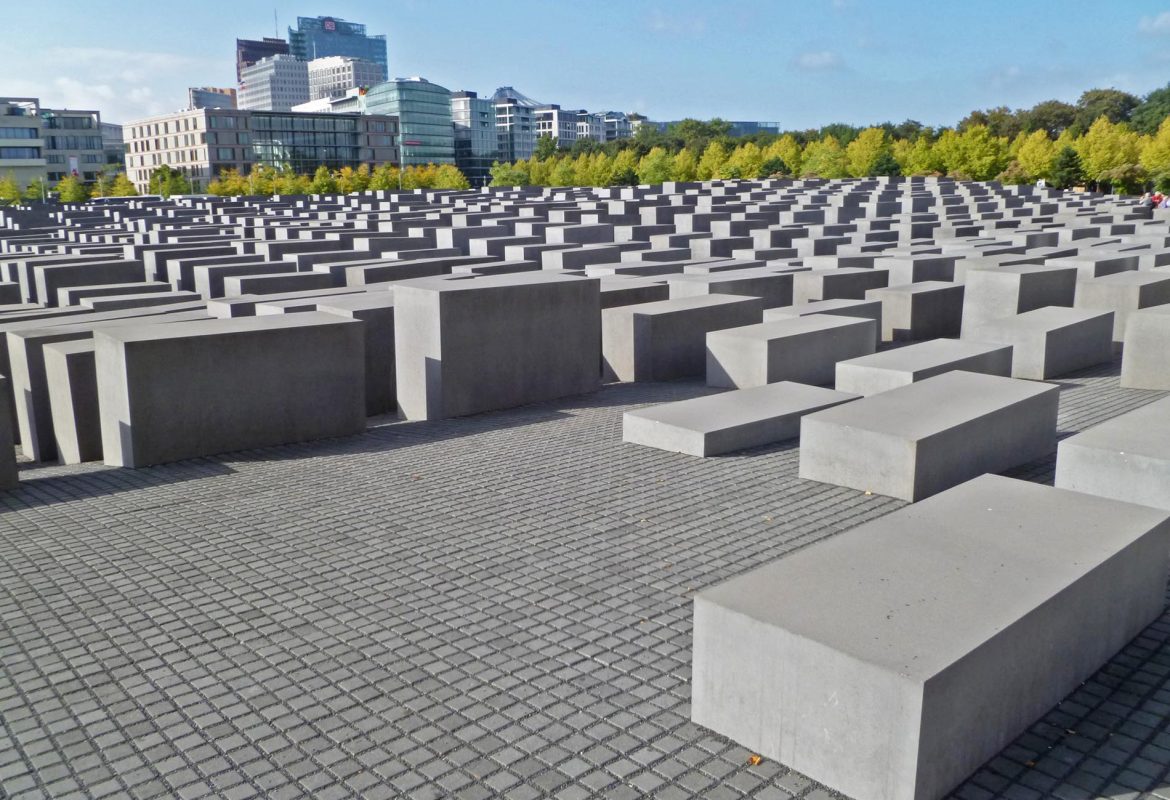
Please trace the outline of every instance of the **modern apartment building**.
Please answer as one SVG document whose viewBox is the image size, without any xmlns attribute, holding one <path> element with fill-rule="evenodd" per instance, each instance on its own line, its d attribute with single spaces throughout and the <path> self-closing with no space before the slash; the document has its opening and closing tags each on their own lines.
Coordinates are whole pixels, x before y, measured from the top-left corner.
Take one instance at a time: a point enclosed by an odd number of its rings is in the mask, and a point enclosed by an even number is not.
<svg viewBox="0 0 1170 800">
<path fill-rule="evenodd" d="M 392 116 L 398 120 L 401 133 L 401 160 L 404 165 L 449 164 L 455 163 L 454 132 L 452 117 L 451 91 L 420 77 L 394 79 L 371 87 L 364 97 L 365 113 Z"/>
<path fill-rule="evenodd" d="M 344 96 L 349 89 L 371 86 L 382 82 L 384 78 L 381 65 L 362 59 L 344 56 L 331 56 L 308 61 L 309 101 Z"/>
<path fill-rule="evenodd" d="M 10 175 L 23 186 L 38 179 L 56 182 L 67 176 L 74 176 L 86 182 L 93 181 L 106 164 L 100 115 L 98 111 L 43 108 L 37 98 L 0 98 L 0 177 Z"/>
<path fill-rule="evenodd" d="M 222 109 L 194 109 L 136 121 L 125 125 L 127 175 L 140 191 L 147 191 L 151 172 L 163 164 L 186 173 L 194 192 L 205 191 L 210 181 L 228 167 L 247 175 L 255 165 L 288 166 L 299 173 L 311 173 L 321 164 L 332 169 L 399 162 L 397 145 L 398 119 L 382 115 L 289 113 Z"/>
<path fill-rule="evenodd" d="M 350 22 L 336 17 L 297 17 L 297 29 L 289 28 L 289 53 L 296 58 L 305 61 L 334 56 L 343 56 L 362 59 L 379 65 L 381 69 L 378 80 L 385 80 L 389 73 L 385 35 L 370 36 L 366 34 L 366 28 L 364 24 Z"/>
<path fill-rule="evenodd" d="M 499 154 L 495 120 L 495 106 L 491 99 L 478 97 L 472 90 L 451 93 L 451 110 L 454 129 L 454 155 L 456 165 L 473 186 L 487 185 L 490 180 L 490 168 L 493 162 L 499 160 Z"/>
<path fill-rule="evenodd" d="M 229 109 L 237 108 L 237 90 L 233 88 L 201 87 L 190 87 L 188 91 L 188 103 L 187 108 L 192 109 L 212 108 Z"/>
<path fill-rule="evenodd" d="M 603 117 L 604 123 L 604 141 L 608 142 L 620 139 L 630 138 L 633 134 L 632 124 L 630 118 L 623 112 L 610 111 L 605 113 Z"/>
<path fill-rule="evenodd" d="M 578 118 L 577 127 L 578 139 L 589 139 L 599 142 L 605 142 L 605 115 L 598 113 L 591 113 L 584 111 L 580 111 Z"/>
<path fill-rule="evenodd" d="M 550 136 L 556 141 L 559 147 L 570 148 L 578 138 L 578 127 L 581 116 L 587 113 L 581 110 L 565 110 L 555 103 L 535 108 L 535 117 L 537 137 Z"/>
<path fill-rule="evenodd" d="M 237 68 L 236 75 L 237 84 L 241 82 L 243 69 L 271 56 L 289 54 L 289 44 L 285 39 L 266 37 L 260 40 L 252 40 L 236 39 Z"/>
<path fill-rule="evenodd" d="M 496 114 L 496 127 L 498 147 L 501 159 L 505 161 L 525 160 L 531 157 L 535 150 L 537 134 L 536 129 L 535 110 L 544 105 L 527 97 L 510 86 L 498 88 L 492 99 Z"/>
<path fill-rule="evenodd" d="M 309 87 L 308 64 L 289 55 L 278 55 L 263 59 L 243 69 L 238 100 L 238 108 L 243 110 L 288 111 L 295 105 L 309 101 Z"/>
</svg>

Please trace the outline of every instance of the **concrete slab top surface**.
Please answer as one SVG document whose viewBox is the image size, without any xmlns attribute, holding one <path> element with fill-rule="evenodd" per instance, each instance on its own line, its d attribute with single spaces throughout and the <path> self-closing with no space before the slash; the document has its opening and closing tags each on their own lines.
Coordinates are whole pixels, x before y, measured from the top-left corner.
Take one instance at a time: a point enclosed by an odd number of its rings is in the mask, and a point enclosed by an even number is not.
<svg viewBox="0 0 1170 800">
<path fill-rule="evenodd" d="M 843 316 L 827 314 L 816 314 L 780 319 L 716 331 L 709 334 L 714 336 L 746 339 L 754 341 L 778 339 L 788 336 L 794 336 L 832 329 L 857 326 L 873 326 L 873 320 L 867 318 Z"/>
<path fill-rule="evenodd" d="M 1009 346 L 997 343 L 985 343 L 969 340 L 941 338 L 895 348 L 851 359 L 844 363 L 861 367 L 887 369 L 911 372 L 937 367 L 940 363 L 982 355 L 994 351 L 1001 350 Z"/>
<path fill-rule="evenodd" d="M 185 321 L 166 325 L 134 324 L 129 321 L 126 325 L 100 329 L 101 335 L 123 342 L 130 342 L 210 336 L 342 324 L 348 325 L 359 323 L 338 316 L 317 312 L 303 312 L 294 314 L 283 314 Z"/>
<path fill-rule="evenodd" d="M 1096 277 L 1083 277 L 1077 282 L 1082 285 L 1099 286 L 1117 286 L 1121 287 L 1140 286 L 1170 282 L 1170 274 L 1144 271 L 1129 270 Z"/>
<path fill-rule="evenodd" d="M 932 677 L 1100 564 L 1135 539 L 1134 532 L 1170 524 L 1170 513 L 992 475 L 985 475 L 729 582 L 702 592 L 703 599 L 918 681 Z"/>
<path fill-rule="evenodd" d="M 652 407 L 627 413 L 658 422 L 704 433 L 722 430 L 726 428 L 804 411 L 811 407 L 856 398 L 858 395 L 787 381 L 732 391 Z"/>
<path fill-rule="evenodd" d="M 395 284 L 396 290 L 426 290 L 440 292 L 455 292 L 469 290 L 478 290 L 559 283 L 569 283 L 587 281 L 599 282 L 599 278 L 563 274 L 559 272 L 544 270 L 543 271 L 521 272 L 490 275 L 448 275 L 417 278 L 400 281 Z"/>
<path fill-rule="evenodd" d="M 857 401 L 821 411 L 809 418 L 852 428 L 916 441 L 944 431 L 1012 403 L 1021 402 L 1040 395 L 1059 392 L 1059 387 L 1052 384 L 956 370 L 870 396 Z"/>
<path fill-rule="evenodd" d="M 994 333 L 997 329 L 1005 331 L 1027 331 L 1036 332 L 1051 331 L 1070 326 L 1076 325 L 1105 316 L 1114 314 L 1109 310 L 1074 308 L 1055 306 L 1047 306 L 1012 316 L 998 318 L 981 323 L 978 330 L 988 334 Z"/>
<path fill-rule="evenodd" d="M 1077 445 L 1105 449 L 1124 454 L 1137 455 L 1170 461 L 1170 398 L 1163 398 L 1125 415 L 1107 421 L 1077 434 L 1072 439 Z"/>
<path fill-rule="evenodd" d="M 744 296 L 713 293 L 711 294 L 678 298 L 621 306 L 617 306 L 604 310 L 602 314 L 639 314 L 644 315 L 667 314 L 720 306 L 754 302 L 758 303 L 759 299 Z"/>
</svg>

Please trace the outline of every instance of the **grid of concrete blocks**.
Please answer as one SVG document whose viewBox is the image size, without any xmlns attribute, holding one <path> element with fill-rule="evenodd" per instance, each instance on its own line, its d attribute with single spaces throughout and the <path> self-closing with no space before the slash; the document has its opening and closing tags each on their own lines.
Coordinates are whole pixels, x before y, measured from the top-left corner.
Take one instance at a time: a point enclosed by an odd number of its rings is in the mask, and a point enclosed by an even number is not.
<svg viewBox="0 0 1170 800">
<path fill-rule="evenodd" d="M 268 199 L 191 197 L 0 213 L 0 485 L 15 492 L 39 462 L 138 469 L 245 450 L 362 435 L 372 418 L 391 413 L 422 424 L 595 394 L 605 385 L 702 380 L 715 391 L 623 413 L 623 447 L 666 450 L 678 464 L 790 441 L 797 449 L 799 480 L 905 501 L 893 512 L 702 591 L 694 597 L 689 717 L 747 750 L 750 764 L 767 758 L 849 797 L 916 800 L 947 796 L 1162 616 L 1170 557 L 1170 397 L 1170 295 L 1170 216 L 1115 196 L 918 178 L 847 181 L 763 181 L 606 188 L 496 189 Z M 1140 390 L 1153 401 L 1070 436 L 1058 431 L 1063 378 L 1119 360 L 1119 389 Z M 1003 475 L 1055 455 L 1055 486 Z"/>
</svg>

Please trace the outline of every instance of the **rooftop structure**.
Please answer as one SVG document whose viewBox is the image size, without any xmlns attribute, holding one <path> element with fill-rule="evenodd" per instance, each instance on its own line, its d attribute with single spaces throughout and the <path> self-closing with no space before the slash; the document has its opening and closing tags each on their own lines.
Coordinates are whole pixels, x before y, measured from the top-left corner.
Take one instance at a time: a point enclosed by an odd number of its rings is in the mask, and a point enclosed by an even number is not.
<svg viewBox="0 0 1170 800">
<path fill-rule="evenodd" d="M 382 35 L 367 35 L 365 25 L 333 17 L 297 17 L 297 27 L 288 29 L 289 53 L 304 62 L 331 56 L 343 56 L 362 59 L 377 64 L 381 68 L 380 79 L 384 80 L 389 73 L 388 67 L 386 37 Z"/>
</svg>

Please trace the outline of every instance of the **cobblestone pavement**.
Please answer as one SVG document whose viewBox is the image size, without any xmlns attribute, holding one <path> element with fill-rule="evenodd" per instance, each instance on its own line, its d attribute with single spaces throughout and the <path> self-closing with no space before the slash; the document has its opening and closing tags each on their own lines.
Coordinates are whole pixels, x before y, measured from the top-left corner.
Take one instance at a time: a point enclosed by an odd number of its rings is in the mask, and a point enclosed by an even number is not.
<svg viewBox="0 0 1170 800">
<path fill-rule="evenodd" d="M 688 722 L 692 593 L 900 506 L 901 502 L 797 479 L 797 451 L 791 443 L 704 460 L 620 443 L 621 411 L 710 391 L 684 383 L 612 386 L 593 396 L 438 423 L 381 423 L 361 437 L 255 451 L 143 470 L 25 466 L 23 489 L 0 497 L 0 796 L 536 798 L 827 798 L 833 793 L 773 762 L 749 766 L 747 750 Z M 1169 613 L 958 790 L 960 798 L 1170 797 L 1170 620 Z M 1115 365 L 1063 380 L 1061 431 L 1075 431 L 1157 398 L 1158 393 L 1120 390 Z M 1051 482 L 1052 459 L 1013 472 L 1016 477 Z"/>
</svg>

